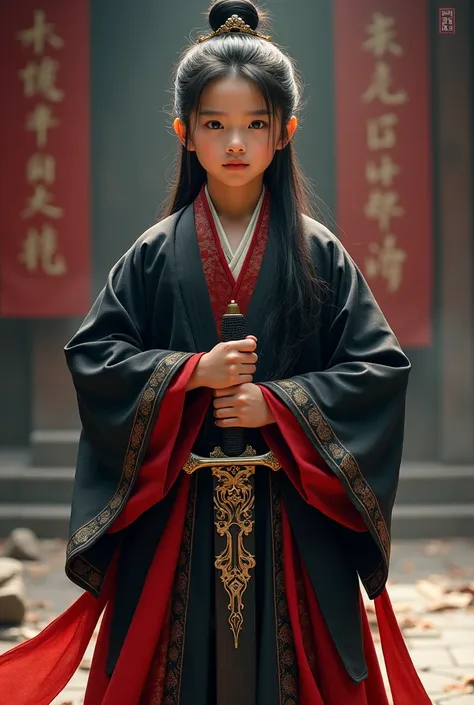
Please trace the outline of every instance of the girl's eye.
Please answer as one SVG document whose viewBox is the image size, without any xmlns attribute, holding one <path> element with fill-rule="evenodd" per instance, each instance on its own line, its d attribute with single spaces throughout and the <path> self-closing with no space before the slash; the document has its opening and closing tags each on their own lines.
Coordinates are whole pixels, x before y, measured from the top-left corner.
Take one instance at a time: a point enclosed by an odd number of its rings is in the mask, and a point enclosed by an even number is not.
<svg viewBox="0 0 474 705">
<path fill-rule="evenodd" d="M 206 127 L 212 130 L 215 130 L 223 128 L 222 122 L 215 120 L 211 120 L 206 123 Z M 260 120 L 255 120 L 249 125 L 253 129 L 264 129 L 267 125 L 266 121 Z"/>
<path fill-rule="evenodd" d="M 267 126 L 267 123 L 265 121 L 261 120 L 256 120 L 251 123 L 251 127 L 254 129 L 262 129 Z"/>
<path fill-rule="evenodd" d="M 218 129 L 222 126 L 220 122 L 216 120 L 213 120 L 208 122 L 207 121 L 206 125 L 209 129 L 213 130 Z"/>
</svg>

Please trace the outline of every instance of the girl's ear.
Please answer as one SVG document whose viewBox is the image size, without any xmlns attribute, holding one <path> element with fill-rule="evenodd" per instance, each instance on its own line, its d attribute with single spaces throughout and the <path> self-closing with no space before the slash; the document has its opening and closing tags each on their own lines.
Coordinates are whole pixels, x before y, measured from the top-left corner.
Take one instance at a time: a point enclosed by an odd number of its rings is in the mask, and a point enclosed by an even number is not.
<svg viewBox="0 0 474 705">
<path fill-rule="evenodd" d="M 173 123 L 173 127 L 176 134 L 179 140 L 182 144 L 184 146 L 190 151 L 195 151 L 194 145 L 190 139 L 186 146 L 186 127 L 183 121 L 178 118 L 176 118 Z"/>
<path fill-rule="evenodd" d="M 278 142 L 276 149 L 279 150 L 283 149 L 291 140 L 297 128 L 298 124 L 297 118 L 294 116 L 292 116 L 287 124 L 286 129 L 287 135 L 285 139 Z"/>
</svg>

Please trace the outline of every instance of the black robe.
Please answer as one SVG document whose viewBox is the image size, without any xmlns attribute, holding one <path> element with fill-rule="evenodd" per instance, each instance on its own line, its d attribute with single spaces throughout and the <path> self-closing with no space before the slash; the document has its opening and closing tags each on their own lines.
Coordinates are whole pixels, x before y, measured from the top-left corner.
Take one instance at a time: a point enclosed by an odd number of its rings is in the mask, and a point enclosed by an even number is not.
<svg viewBox="0 0 474 705">
<path fill-rule="evenodd" d="M 257 563 L 257 601 L 259 605 L 259 705 L 278 705 L 282 674 L 277 672 L 274 582 L 280 556 L 271 541 L 282 498 L 298 549 L 305 564 L 330 633 L 349 675 L 357 683 L 368 676 L 362 641 L 358 579 L 359 575 L 371 599 L 382 593 L 386 582 L 390 555 L 390 526 L 402 452 L 406 387 L 410 365 L 361 274 L 337 238 L 315 220 L 303 218 L 319 277 L 329 285 L 330 294 L 323 307 L 320 326 L 304 344 L 304 349 L 286 380 L 275 380 L 272 374 L 278 352 L 278 331 L 269 339 L 262 338 L 268 292 L 277 287 L 274 230 L 270 225 L 268 242 L 247 314 L 247 330 L 259 338 L 259 360 L 254 381 L 265 385 L 288 407 L 319 454 L 342 483 L 369 530 L 362 534 L 345 529 L 305 502 L 282 471 L 271 477 L 266 470 L 256 475 L 257 555 L 269 557 Z M 113 556 L 119 548 L 116 605 L 111 627 L 108 672 L 112 672 L 129 626 L 153 555 L 169 515 L 179 478 L 167 496 L 120 534 L 107 533 L 130 497 L 165 393 L 175 374 L 195 352 L 207 351 L 219 343 L 190 206 L 162 221 L 141 236 L 113 268 L 107 282 L 79 330 L 64 350 L 76 389 L 82 425 L 73 500 L 66 570 L 72 581 L 94 594 L 99 594 Z M 199 648 L 184 640 L 180 705 L 209 705 L 213 700 L 213 646 L 212 487 L 209 476 L 202 470 L 193 482 L 193 556 L 185 630 L 199 637 Z M 210 409 L 193 450 L 206 455 L 220 442 Z M 247 441 L 262 453 L 267 449 L 259 431 L 248 431 Z"/>
</svg>

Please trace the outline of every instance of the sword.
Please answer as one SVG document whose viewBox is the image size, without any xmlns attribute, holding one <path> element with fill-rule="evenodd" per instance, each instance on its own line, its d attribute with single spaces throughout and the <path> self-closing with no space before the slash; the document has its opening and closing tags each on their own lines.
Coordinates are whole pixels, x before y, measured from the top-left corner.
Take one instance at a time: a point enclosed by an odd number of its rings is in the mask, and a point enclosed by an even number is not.
<svg viewBox="0 0 474 705">
<path fill-rule="evenodd" d="M 245 446 L 245 429 L 241 428 L 221 429 L 221 447 L 216 447 L 209 458 L 190 454 L 182 469 L 190 475 L 202 468 L 211 468 L 214 485 L 215 552 L 216 582 L 215 586 L 216 626 L 217 705 L 256 705 L 256 666 L 257 662 L 256 643 L 256 606 L 255 581 L 252 577 L 256 565 L 254 528 L 255 522 L 255 501 L 254 476 L 256 466 L 266 466 L 275 471 L 280 470 L 280 464 L 272 452 L 259 456 L 250 444 Z M 231 301 L 222 322 L 222 342 L 244 339 L 246 335 L 245 319 L 235 301 Z"/>
</svg>

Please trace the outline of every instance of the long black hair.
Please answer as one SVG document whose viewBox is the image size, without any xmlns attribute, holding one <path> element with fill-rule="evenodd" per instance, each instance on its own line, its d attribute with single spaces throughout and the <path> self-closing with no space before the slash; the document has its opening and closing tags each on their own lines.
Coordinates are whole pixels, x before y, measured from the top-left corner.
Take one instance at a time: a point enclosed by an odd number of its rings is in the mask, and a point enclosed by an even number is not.
<svg viewBox="0 0 474 705">
<path fill-rule="evenodd" d="M 186 147 L 180 144 L 175 181 L 164 215 L 169 215 L 192 203 L 199 193 L 207 178 L 206 172 L 199 162 L 195 152 L 187 149 L 188 136 L 192 133 L 192 119 L 197 113 L 202 93 L 210 81 L 226 77 L 238 75 L 252 82 L 260 89 L 270 115 L 270 123 L 274 125 L 277 117 L 281 118 L 282 131 L 279 139 L 285 141 L 287 124 L 292 115 L 296 115 L 300 104 L 301 85 L 292 60 L 273 43 L 242 32 L 232 32 L 195 44 L 186 50 L 177 67 L 174 79 L 174 114 L 186 125 Z M 274 370 L 275 376 L 283 375 L 291 369 L 300 352 L 302 343 L 316 328 L 319 316 L 321 288 L 311 254 L 309 241 L 304 232 L 302 214 L 311 215 L 306 181 L 298 163 L 291 140 L 283 149 L 277 150 L 271 163 L 264 173 L 264 182 L 270 193 L 272 227 L 277 230 L 278 291 L 274 290 L 264 336 L 271 340 L 271 331 L 278 331 L 278 370 Z M 249 0 L 218 0 L 209 11 L 209 24 L 214 32 L 235 13 L 255 31 L 259 26 L 261 14 Z"/>
</svg>

